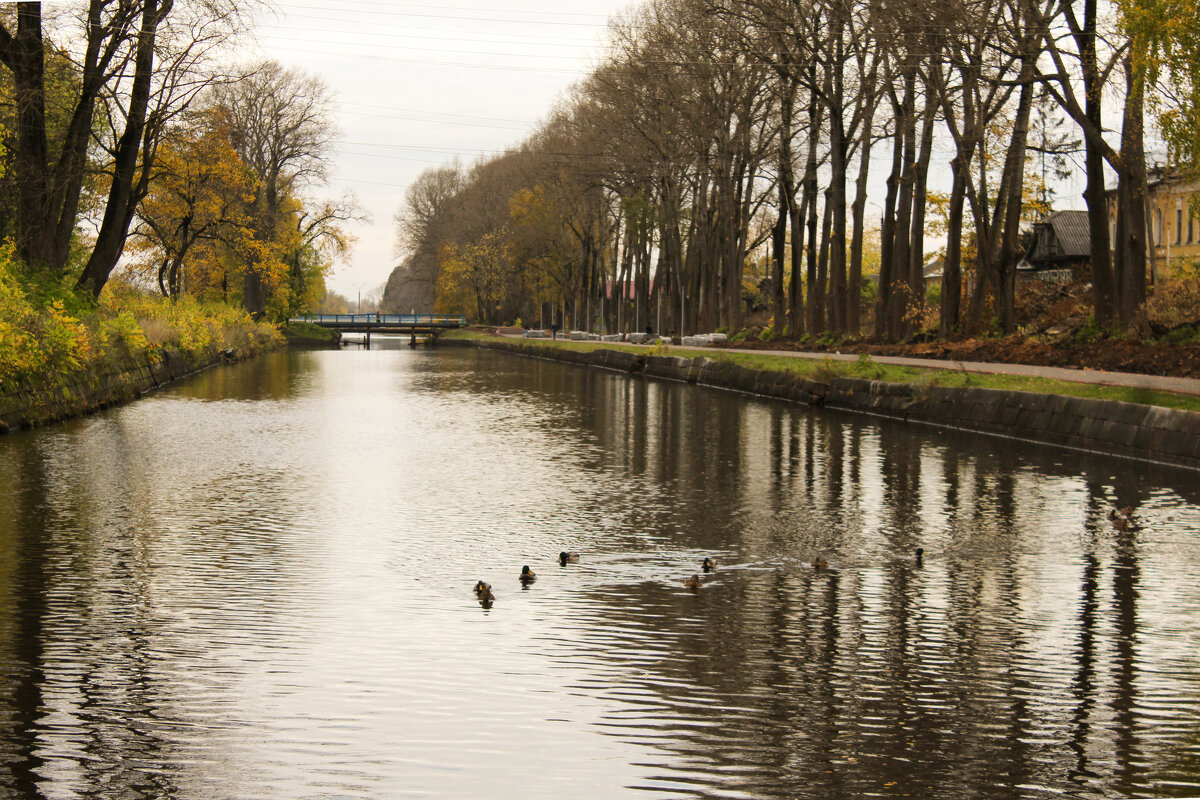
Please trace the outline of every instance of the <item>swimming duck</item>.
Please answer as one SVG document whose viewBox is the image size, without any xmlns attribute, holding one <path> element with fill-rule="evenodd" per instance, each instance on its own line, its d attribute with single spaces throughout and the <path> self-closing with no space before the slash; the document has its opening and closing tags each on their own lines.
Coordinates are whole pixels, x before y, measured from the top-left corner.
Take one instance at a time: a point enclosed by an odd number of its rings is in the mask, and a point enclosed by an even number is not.
<svg viewBox="0 0 1200 800">
<path fill-rule="evenodd" d="M 917 566 L 923 566 L 923 548 L 919 547 L 915 551 L 915 562 Z"/>
<path fill-rule="evenodd" d="M 490 609 L 494 603 L 495 597 L 492 591 L 490 584 L 479 580 L 473 589 L 481 606 L 485 609 Z"/>
<path fill-rule="evenodd" d="M 698 574 L 695 574 L 684 581 L 685 588 L 694 592 L 699 590 L 704 585 Z"/>
<path fill-rule="evenodd" d="M 818 556 L 817 558 L 812 561 L 812 566 L 815 571 L 824 571 L 828 569 L 828 561 L 823 557 Z"/>
<path fill-rule="evenodd" d="M 1108 517 L 1114 528 L 1123 531 L 1128 530 L 1133 518 L 1133 509 L 1129 507 L 1109 509 Z"/>
<path fill-rule="evenodd" d="M 559 555 L 559 559 L 560 565 L 565 566 L 569 563 L 577 563 L 579 560 L 579 553 L 563 551 Z"/>
<path fill-rule="evenodd" d="M 702 569 L 705 573 L 716 571 L 717 567 L 716 562 L 710 557 L 703 558 Z"/>
<path fill-rule="evenodd" d="M 537 576 L 530 568 L 527 564 L 522 569 L 519 579 L 523 586 L 527 586 L 535 581 Z"/>
</svg>

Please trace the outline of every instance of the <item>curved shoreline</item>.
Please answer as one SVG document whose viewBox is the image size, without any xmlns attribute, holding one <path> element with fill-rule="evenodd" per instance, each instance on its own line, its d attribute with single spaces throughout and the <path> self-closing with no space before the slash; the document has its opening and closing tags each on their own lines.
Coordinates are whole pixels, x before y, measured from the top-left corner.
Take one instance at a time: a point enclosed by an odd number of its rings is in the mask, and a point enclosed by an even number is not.
<svg viewBox="0 0 1200 800">
<path fill-rule="evenodd" d="M 608 349 L 577 351 L 518 340 L 468 340 L 451 342 L 630 374 L 685 382 L 835 410 L 866 414 L 915 423 L 1134 459 L 1200 471 L 1200 413 L 1134 403 L 997 389 L 944 387 L 840 377 L 823 382 L 780 371 L 746 368 L 734 363 L 701 357 L 660 356 Z"/>
</svg>

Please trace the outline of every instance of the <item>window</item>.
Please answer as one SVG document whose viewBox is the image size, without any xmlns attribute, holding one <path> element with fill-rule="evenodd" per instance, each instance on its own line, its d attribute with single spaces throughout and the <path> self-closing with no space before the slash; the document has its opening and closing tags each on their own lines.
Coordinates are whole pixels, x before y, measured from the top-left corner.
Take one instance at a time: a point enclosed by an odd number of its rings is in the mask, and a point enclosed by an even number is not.
<svg viewBox="0 0 1200 800">
<path fill-rule="evenodd" d="M 1183 198 L 1177 198 L 1176 209 L 1175 234 L 1175 244 L 1182 244 L 1183 217 Z"/>
<path fill-rule="evenodd" d="M 1189 215 L 1188 226 L 1188 243 L 1192 243 L 1195 242 L 1195 227 L 1196 217 L 1193 215 Z"/>
<path fill-rule="evenodd" d="M 1155 225 L 1152 234 L 1153 240 L 1151 243 L 1152 246 L 1156 246 L 1162 242 L 1163 238 L 1163 219 L 1162 208 L 1155 209 Z"/>
</svg>

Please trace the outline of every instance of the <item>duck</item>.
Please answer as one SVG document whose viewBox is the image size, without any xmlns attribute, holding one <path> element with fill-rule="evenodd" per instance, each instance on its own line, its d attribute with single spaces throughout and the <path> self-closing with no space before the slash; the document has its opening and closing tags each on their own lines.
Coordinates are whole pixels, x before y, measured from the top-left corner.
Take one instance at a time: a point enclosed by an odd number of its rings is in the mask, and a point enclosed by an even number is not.
<svg viewBox="0 0 1200 800">
<path fill-rule="evenodd" d="M 702 570 L 706 573 L 708 573 L 716 571 L 717 567 L 715 560 L 710 557 L 704 557 L 702 564 Z"/>
<path fill-rule="evenodd" d="M 824 571 L 828 569 L 828 561 L 823 557 L 819 556 L 810 563 L 815 571 Z"/>
<path fill-rule="evenodd" d="M 914 559 L 917 566 L 923 566 L 923 555 L 924 551 L 922 547 L 917 547 L 914 554 L 915 558 Z"/>
<path fill-rule="evenodd" d="M 1132 517 L 1133 513 L 1132 507 L 1127 506 L 1122 508 L 1115 508 L 1110 509 L 1108 516 L 1110 520 L 1114 520 L 1123 518 L 1127 520 Z"/>
<path fill-rule="evenodd" d="M 685 588 L 694 592 L 699 590 L 703 586 L 703 582 L 697 573 L 689 578 L 685 579 L 684 584 Z"/>
<path fill-rule="evenodd" d="M 522 585 L 526 587 L 535 581 L 537 576 L 530 568 L 527 564 L 522 569 L 519 579 Z"/>
<path fill-rule="evenodd" d="M 577 563 L 579 560 L 579 554 L 574 552 L 562 551 L 559 555 L 559 561 L 561 566 L 565 566 L 569 563 Z"/>
<path fill-rule="evenodd" d="M 1128 530 L 1133 518 L 1133 508 L 1128 507 L 1109 509 L 1108 517 L 1114 528 L 1123 531 Z"/>
<path fill-rule="evenodd" d="M 494 603 L 495 597 L 489 584 L 481 580 L 474 586 L 474 591 L 481 606 L 485 609 L 490 609 Z"/>
</svg>

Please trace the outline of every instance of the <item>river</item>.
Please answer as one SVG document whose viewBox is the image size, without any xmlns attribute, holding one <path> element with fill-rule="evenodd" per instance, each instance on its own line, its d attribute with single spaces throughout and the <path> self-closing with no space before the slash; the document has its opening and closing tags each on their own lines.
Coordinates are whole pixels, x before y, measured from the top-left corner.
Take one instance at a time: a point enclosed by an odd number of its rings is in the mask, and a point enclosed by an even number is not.
<svg viewBox="0 0 1200 800">
<path fill-rule="evenodd" d="M 1200 477 L 1196 473 L 856 416 L 465 348 L 413 349 L 387 342 L 371 350 L 291 351 L 208 371 L 122 408 L 0 440 L 0 796 L 19 798 L 621 798 L 1099 798 L 1200 796 Z M 719 563 L 698 592 L 683 587 L 707 555 Z M 471 591 L 477 579 L 491 582 L 496 601 L 484 610 Z M 1129 525 L 1110 522 L 1113 507 L 1133 508 Z M 527 589 L 517 579 L 523 564 L 539 575 Z M 579 563 L 558 564 L 561 550 L 579 552 Z"/>
</svg>

